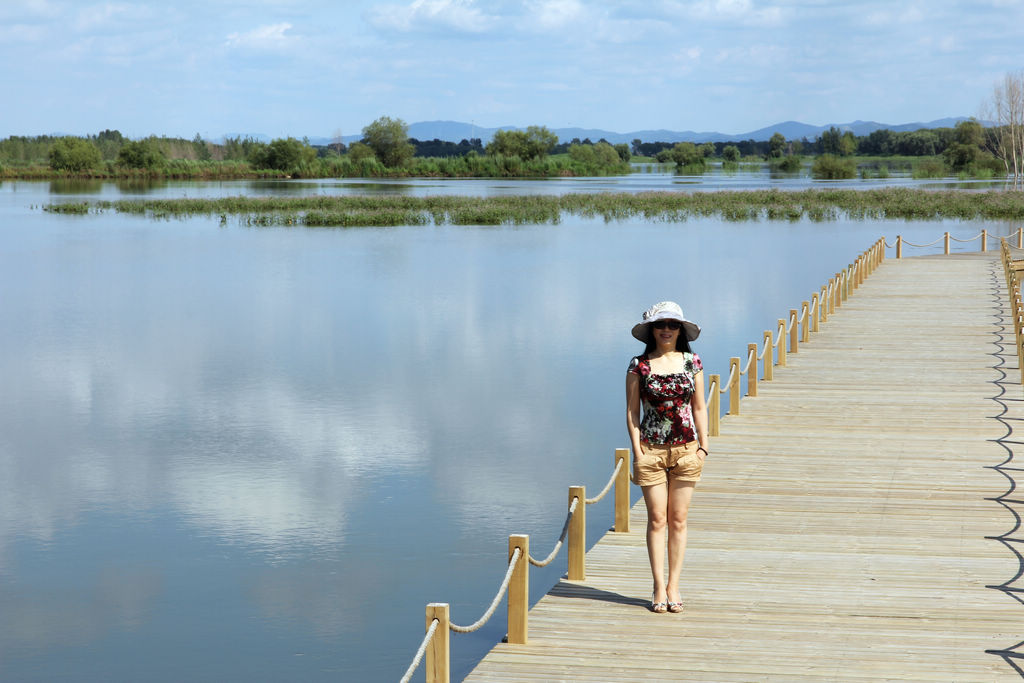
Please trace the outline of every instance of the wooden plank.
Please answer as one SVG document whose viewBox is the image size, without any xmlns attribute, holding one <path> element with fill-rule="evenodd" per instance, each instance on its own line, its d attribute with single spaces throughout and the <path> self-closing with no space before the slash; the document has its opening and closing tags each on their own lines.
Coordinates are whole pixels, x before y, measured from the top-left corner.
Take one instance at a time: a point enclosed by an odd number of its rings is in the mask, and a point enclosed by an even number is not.
<svg viewBox="0 0 1024 683">
<path fill-rule="evenodd" d="M 683 582 L 685 613 L 679 616 L 647 612 L 651 582 L 644 542 L 645 512 L 641 501 L 630 510 L 630 533 L 609 533 L 586 554 L 586 581 L 562 581 L 530 610 L 529 646 L 497 644 L 466 680 L 672 680 L 741 681 L 1018 680 L 1021 672 L 1000 655 L 1024 640 L 1024 606 L 997 588 L 1021 573 L 1020 559 L 996 537 L 1013 532 L 1018 549 L 1024 541 L 1011 508 L 1024 517 L 1024 495 L 1003 504 L 993 500 L 1011 489 L 1010 472 L 992 469 L 1024 446 L 1024 393 L 1014 379 L 1019 377 L 999 252 L 888 260 L 774 374 L 774 382 L 759 381 L 757 397 L 744 397 L 739 415 L 725 416 L 693 505 Z"/>
</svg>

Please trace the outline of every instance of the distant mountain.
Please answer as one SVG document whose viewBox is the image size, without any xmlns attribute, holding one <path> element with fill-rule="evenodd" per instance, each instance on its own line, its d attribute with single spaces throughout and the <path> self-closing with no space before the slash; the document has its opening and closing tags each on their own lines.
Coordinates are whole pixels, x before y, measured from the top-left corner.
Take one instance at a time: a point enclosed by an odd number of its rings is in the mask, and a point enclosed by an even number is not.
<svg viewBox="0 0 1024 683">
<path fill-rule="evenodd" d="M 833 126 L 843 131 L 851 131 L 858 136 L 865 136 L 878 129 L 888 129 L 895 132 L 910 131 L 926 128 L 952 127 L 969 117 L 950 117 L 927 122 L 918 122 L 893 125 L 871 121 L 858 120 L 848 123 L 833 123 L 817 126 L 794 121 L 786 121 L 745 133 L 729 134 L 713 131 L 675 131 L 663 129 L 643 130 L 621 133 L 599 129 L 569 128 L 552 129 L 561 142 L 589 139 L 594 142 L 603 138 L 612 144 L 629 143 L 636 139 L 646 142 L 730 142 L 748 140 L 762 141 L 769 139 L 775 132 L 779 132 L 789 140 L 807 139 L 812 141 Z M 438 139 L 457 143 L 464 139 L 481 138 L 486 145 L 498 130 L 521 130 L 513 125 L 494 128 L 481 127 L 471 123 L 451 121 L 428 121 L 409 124 L 409 137 L 421 140 Z M 310 137 L 310 144 L 323 146 L 335 141 L 333 137 Z M 231 133 L 224 137 L 249 136 L 257 140 L 270 141 L 266 135 Z M 342 139 L 347 145 L 362 138 L 361 134 L 344 135 Z"/>
</svg>

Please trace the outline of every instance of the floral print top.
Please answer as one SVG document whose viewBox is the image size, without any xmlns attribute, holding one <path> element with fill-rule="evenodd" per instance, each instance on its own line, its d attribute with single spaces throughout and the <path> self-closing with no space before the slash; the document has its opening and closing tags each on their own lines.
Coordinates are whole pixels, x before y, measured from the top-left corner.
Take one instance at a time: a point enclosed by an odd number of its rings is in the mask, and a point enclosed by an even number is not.
<svg viewBox="0 0 1024 683">
<path fill-rule="evenodd" d="M 694 377 L 704 369 L 698 354 L 684 353 L 684 372 L 660 375 L 652 373 L 647 354 L 635 357 L 630 362 L 628 372 L 639 375 L 639 389 L 643 415 L 639 429 L 641 442 L 647 444 L 682 444 L 696 439 L 690 402 L 695 386 Z"/>
</svg>

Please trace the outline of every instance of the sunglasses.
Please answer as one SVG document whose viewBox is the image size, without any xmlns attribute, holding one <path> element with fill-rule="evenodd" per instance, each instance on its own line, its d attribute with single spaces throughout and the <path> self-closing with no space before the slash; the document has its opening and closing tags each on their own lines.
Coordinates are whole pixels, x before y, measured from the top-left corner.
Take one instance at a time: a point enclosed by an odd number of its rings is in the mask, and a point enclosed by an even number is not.
<svg viewBox="0 0 1024 683">
<path fill-rule="evenodd" d="M 682 327 L 682 323 L 672 320 L 660 320 L 652 323 L 652 327 L 656 329 L 668 329 L 674 331 L 678 330 Z"/>
</svg>

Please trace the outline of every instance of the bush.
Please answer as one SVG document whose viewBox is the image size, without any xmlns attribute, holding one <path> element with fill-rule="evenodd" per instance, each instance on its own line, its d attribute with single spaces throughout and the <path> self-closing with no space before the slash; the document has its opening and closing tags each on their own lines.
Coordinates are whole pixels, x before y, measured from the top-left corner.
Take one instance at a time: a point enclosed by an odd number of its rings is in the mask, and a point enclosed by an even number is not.
<svg viewBox="0 0 1024 683">
<path fill-rule="evenodd" d="M 784 157 L 772 159 L 769 166 L 774 170 L 792 173 L 799 171 L 801 166 L 801 157 L 794 155 L 789 155 Z"/>
<path fill-rule="evenodd" d="M 129 141 L 120 149 L 117 159 L 118 164 L 129 168 L 146 169 L 156 169 L 162 167 L 166 160 L 164 155 L 151 138 L 138 141 Z"/>
<path fill-rule="evenodd" d="M 316 156 L 316 151 L 308 145 L 292 137 L 284 139 L 275 139 L 265 147 L 254 152 L 251 162 L 258 168 L 271 169 L 293 174 L 312 163 Z"/>
<path fill-rule="evenodd" d="M 82 138 L 72 137 L 64 137 L 55 141 L 48 154 L 50 167 L 55 170 L 79 173 L 92 168 L 100 164 L 102 159 L 99 149 L 91 142 Z"/>
<path fill-rule="evenodd" d="M 945 164 L 940 159 L 934 158 L 921 160 L 914 168 L 912 174 L 915 179 L 926 178 L 939 178 L 946 177 L 947 171 Z"/>
<path fill-rule="evenodd" d="M 845 179 L 854 178 L 856 174 L 856 162 L 852 159 L 842 159 L 832 154 L 824 154 L 816 158 L 812 166 L 812 174 L 815 178 L 824 179 Z"/>
</svg>

